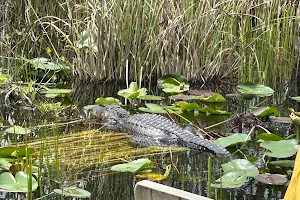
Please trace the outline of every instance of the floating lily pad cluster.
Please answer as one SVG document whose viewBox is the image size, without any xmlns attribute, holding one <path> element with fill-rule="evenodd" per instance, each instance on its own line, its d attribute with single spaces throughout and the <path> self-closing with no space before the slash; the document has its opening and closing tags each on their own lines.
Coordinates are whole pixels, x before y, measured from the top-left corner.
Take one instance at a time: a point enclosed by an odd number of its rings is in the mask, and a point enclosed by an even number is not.
<svg viewBox="0 0 300 200">
<path fill-rule="evenodd" d="M 255 177 L 255 179 L 261 182 L 269 184 L 284 184 L 287 180 L 284 176 L 270 173 L 268 174 L 259 174 L 257 168 L 250 162 L 254 162 L 258 159 L 254 157 L 249 157 L 248 160 L 241 159 L 233 160 L 232 162 L 222 165 L 222 168 L 225 174 L 220 178 L 216 180 L 216 185 L 215 183 L 213 187 L 233 188 L 242 186 L 245 182 L 248 177 Z M 269 157 L 278 159 L 283 158 L 288 158 L 296 154 L 298 150 L 298 141 L 295 139 L 286 139 L 272 133 L 268 132 L 259 134 L 256 138 L 259 143 L 261 148 L 265 149 L 264 154 Z M 236 133 L 226 137 L 220 138 L 214 141 L 217 144 L 224 147 L 228 147 L 237 145 L 240 143 L 247 143 L 250 139 L 249 135 Z M 276 161 L 270 161 L 269 165 L 292 167 L 295 161 L 287 160 L 278 160 Z M 271 179 L 268 181 L 266 180 Z"/>
<path fill-rule="evenodd" d="M 243 95 L 246 97 L 261 97 L 270 96 L 274 94 L 274 90 L 271 88 L 267 86 L 262 85 L 250 82 L 245 82 L 247 83 L 243 83 L 237 86 L 237 90 Z"/>
<path fill-rule="evenodd" d="M 168 74 L 158 79 L 157 83 L 157 87 L 166 93 L 171 94 L 178 94 L 189 90 L 189 85 L 187 81 L 184 76 L 177 74 Z"/>
<path fill-rule="evenodd" d="M 23 158 L 33 153 L 33 149 L 23 146 L 25 147 L 4 147 L 0 148 L 0 168 L 4 170 L 0 175 L 0 189 L 11 192 L 27 192 L 30 187 L 32 191 L 37 189 L 38 185 L 37 180 L 33 177 L 25 172 L 26 169 L 30 167 L 33 174 L 38 172 L 37 167 L 33 166 L 25 166 L 25 162 L 24 162 Z M 31 178 L 31 181 L 27 180 Z"/>
<path fill-rule="evenodd" d="M 163 97 L 152 95 L 147 95 L 147 89 L 145 88 L 139 88 L 136 82 L 132 82 L 129 87 L 130 88 L 120 90 L 118 93 L 118 95 L 131 100 L 133 99 L 150 100 L 162 100 L 163 98 Z"/>
<path fill-rule="evenodd" d="M 248 176 L 249 177 L 254 177 L 258 175 L 259 173 L 258 168 L 254 166 L 251 162 L 245 159 L 237 159 L 228 163 L 222 164 L 222 168 L 225 174 L 221 177 L 215 181 L 217 183 L 212 186 L 219 188 L 232 188 L 241 187 L 246 181 Z"/>
</svg>

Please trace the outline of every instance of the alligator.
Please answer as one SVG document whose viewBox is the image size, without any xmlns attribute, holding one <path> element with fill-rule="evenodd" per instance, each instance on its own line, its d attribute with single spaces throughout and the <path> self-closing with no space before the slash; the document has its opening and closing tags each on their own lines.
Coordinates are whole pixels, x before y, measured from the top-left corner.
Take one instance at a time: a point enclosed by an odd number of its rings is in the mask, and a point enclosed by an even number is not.
<svg viewBox="0 0 300 200">
<path fill-rule="evenodd" d="M 132 140 L 136 143 L 141 146 L 177 146 L 198 151 L 198 152 L 203 151 L 216 155 L 225 155 L 231 157 L 230 153 L 224 148 L 203 137 L 194 127 L 188 126 L 183 128 L 164 116 L 156 114 L 136 114 L 132 115 L 126 110 L 118 105 L 106 105 L 102 106 L 94 105 L 91 110 L 97 117 L 101 122 L 105 124 L 105 128 L 109 130 L 115 130 L 121 131 L 129 135 Z"/>
</svg>

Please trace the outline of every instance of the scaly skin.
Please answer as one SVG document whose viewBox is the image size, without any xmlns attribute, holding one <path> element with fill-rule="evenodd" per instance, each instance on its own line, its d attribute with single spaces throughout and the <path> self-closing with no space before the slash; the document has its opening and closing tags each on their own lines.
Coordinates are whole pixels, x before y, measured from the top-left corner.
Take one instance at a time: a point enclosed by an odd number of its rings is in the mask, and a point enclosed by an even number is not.
<svg viewBox="0 0 300 200">
<path fill-rule="evenodd" d="M 95 106 L 91 109 L 106 123 L 108 128 L 114 130 L 119 129 L 125 132 L 131 136 L 134 141 L 143 146 L 149 146 L 153 145 L 162 146 L 166 146 L 175 145 L 198 151 L 205 151 L 214 154 L 230 155 L 230 153 L 224 148 L 202 137 L 198 133 L 195 129 L 188 128 L 182 128 L 167 118 L 163 116 L 155 114 L 139 114 L 131 115 L 124 109 L 119 106 L 113 105 L 108 105 L 104 107 Z"/>
</svg>

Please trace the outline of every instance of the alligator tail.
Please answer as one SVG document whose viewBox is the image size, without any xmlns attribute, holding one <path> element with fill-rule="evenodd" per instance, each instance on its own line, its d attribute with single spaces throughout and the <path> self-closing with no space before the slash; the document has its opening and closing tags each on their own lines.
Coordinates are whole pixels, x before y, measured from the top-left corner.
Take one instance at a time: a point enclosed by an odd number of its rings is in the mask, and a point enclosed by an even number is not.
<svg viewBox="0 0 300 200">
<path fill-rule="evenodd" d="M 222 155 L 231 157 L 231 154 L 223 147 L 212 142 L 212 141 L 196 136 L 192 135 L 188 135 L 188 136 L 181 138 L 179 142 L 183 144 L 180 145 L 187 147 L 186 148 L 192 149 L 198 151 L 205 151 L 211 153 L 215 155 Z"/>
</svg>

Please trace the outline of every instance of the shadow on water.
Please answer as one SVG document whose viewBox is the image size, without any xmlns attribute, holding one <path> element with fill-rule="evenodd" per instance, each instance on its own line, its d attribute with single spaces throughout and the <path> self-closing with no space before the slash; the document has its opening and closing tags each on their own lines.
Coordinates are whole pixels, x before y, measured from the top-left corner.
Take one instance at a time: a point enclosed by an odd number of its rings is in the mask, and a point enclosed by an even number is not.
<svg viewBox="0 0 300 200">
<path fill-rule="evenodd" d="M 84 188 L 92 193 L 91 199 L 124 200 L 129 200 L 133 199 L 134 193 L 134 185 L 139 179 L 135 178 L 134 174 L 128 173 L 113 173 L 107 169 L 114 163 L 120 163 L 125 156 L 120 154 L 125 150 L 120 148 L 119 157 L 111 162 L 103 162 L 98 158 L 91 163 L 88 163 L 90 157 L 93 152 L 100 156 L 104 152 L 99 149 L 104 148 L 96 145 L 94 149 L 87 149 L 88 144 L 85 139 L 78 137 L 72 148 L 77 149 L 76 155 L 67 154 L 60 157 L 62 164 L 69 163 L 60 168 L 61 172 L 62 185 L 76 185 Z M 204 196 L 206 196 L 207 188 L 207 177 L 208 153 L 182 152 L 174 154 L 173 160 L 180 172 L 180 175 L 173 168 L 168 178 L 161 183 Z M 287 186 L 272 186 L 259 183 L 253 179 L 249 179 L 245 185 L 240 188 L 234 189 L 223 189 L 223 199 L 278 199 L 283 198 Z M 102 96 L 104 97 L 109 96 L 117 97 L 118 90 L 126 88 L 125 84 L 120 84 L 113 83 L 104 85 L 84 85 L 76 86 L 76 90 L 71 97 L 72 104 L 83 106 L 83 105 L 94 104 L 96 98 Z M 35 110 L 25 110 L 21 108 L 13 108 L 0 105 L 1 114 L 0 121 L 4 127 L 9 125 L 12 121 L 17 125 L 22 125 L 25 120 L 28 127 L 32 127 L 36 125 L 43 124 L 45 120 L 51 121 L 48 116 L 43 116 Z M 239 100 L 235 98 L 229 99 L 224 109 L 232 112 L 236 114 L 244 113 L 249 107 L 264 101 L 267 103 L 281 103 L 283 97 L 279 91 L 277 101 L 270 99 L 262 99 L 250 101 Z M 59 134 L 82 131 L 95 128 L 93 123 L 81 122 L 77 124 L 74 124 L 59 128 Z M 208 89 L 222 94 L 235 93 L 234 87 L 229 84 L 206 86 L 200 89 Z M 44 181 L 43 193 L 48 194 L 60 184 L 52 180 L 56 173 L 54 167 L 49 172 L 52 181 Z M 170 163 L 170 157 L 152 156 L 156 166 L 156 171 L 163 173 L 163 165 Z M 221 158 L 214 158 L 213 176 L 213 180 L 219 178 L 220 166 L 223 163 Z M 254 145 L 247 149 L 247 155 L 251 155 L 260 157 L 264 153 Z M 24 199 L 25 196 L 12 193 L 1 193 L 0 198 L 7 199 Z M 80 113 L 76 110 L 67 112 L 62 115 L 63 119 L 78 118 Z M 280 113 L 286 116 L 288 115 L 287 107 L 294 103 L 289 100 L 278 106 L 282 109 Z M 232 124 L 228 123 L 216 128 L 222 132 L 226 132 L 232 128 Z M 5 146 L 14 140 L 4 136 L 1 140 L 1 146 Z M 118 140 L 122 146 L 131 145 L 125 137 Z M 44 198 L 46 199 L 62 199 L 58 196 L 53 194 Z M 39 136 L 39 131 L 35 131 L 35 136 L 31 139 L 36 140 Z M 61 141 L 59 144 L 68 148 L 66 141 Z M 153 94 L 159 94 L 155 87 L 152 90 Z M 102 139 L 101 137 L 97 137 L 91 140 L 97 141 Z M 206 124 L 201 121 L 197 121 L 201 126 Z M 215 197 L 215 192 L 213 189 L 211 197 Z M 39 197 L 38 191 L 34 196 Z M 258 164 L 262 165 L 258 160 Z"/>
</svg>

